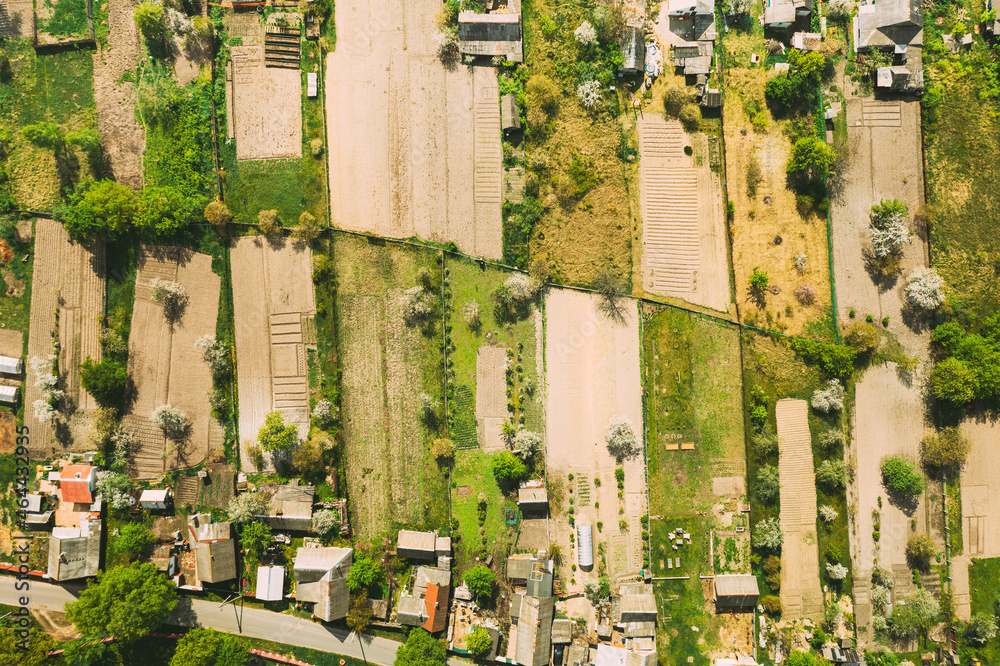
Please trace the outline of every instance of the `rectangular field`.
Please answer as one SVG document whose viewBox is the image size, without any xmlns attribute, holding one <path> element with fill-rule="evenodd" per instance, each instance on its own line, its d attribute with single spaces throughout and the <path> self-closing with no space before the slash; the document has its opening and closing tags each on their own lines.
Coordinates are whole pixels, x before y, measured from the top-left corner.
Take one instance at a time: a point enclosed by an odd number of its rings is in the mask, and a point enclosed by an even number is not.
<svg viewBox="0 0 1000 666">
<path fill-rule="evenodd" d="M 212 387 L 212 372 L 194 343 L 202 336 L 214 336 L 218 314 L 221 278 L 211 271 L 211 256 L 172 246 L 141 245 L 129 342 L 129 364 L 136 397 L 124 422 L 139 438 L 140 448 L 135 454 L 133 475 L 140 479 L 152 479 L 172 470 L 194 466 L 205 460 L 212 449 L 223 449 L 224 429 L 212 416 L 208 398 Z M 163 455 L 168 443 L 150 418 L 155 409 L 164 403 L 178 408 L 191 422 L 189 434 L 176 450 Z M 153 302 L 151 284 L 153 279 L 175 282 L 183 287 L 187 295 L 186 303 L 176 321 L 169 321 L 161 304 Z"/>
<path fill-rule="evenodd" d="M 436 252 L 336 233 L 331 244 L 337 277 L 336 307 L 339 361 L 343 371 L 341 382 L 342 429 L 353 529 L 361 539 L 373 539 L 395 525 L 443 527 L 447 520 L 447 488 L 444 474 L 428 451 L 433 438 L 444 435 L 438 406 L 432 419 L 421 419 L 423 393 L 440 406 L 444 390 L 440 308 L 440 270 Z M 434 311 L 423 326 L 409 326 L 404 317 L 405 291 L 418 283 L 418 270 L 426 268 L 433 288 L 428 297 Z"/>
<path fill-rule="evenodd" d="M 397 0 L 367 0 L 338 7 L 336 25 L 339 38 L 336 50 L 329 54 L 326 87 L 328 116 L 330 201 L 334 226 L 396 238 L 422 237 L 440 242 L 454 241 L 465 253 L 499 260 L 502 254 L 501 212 L 502 158 L 497 75 L 488 67 L 446 69 L 437 56 L 435 17 L 441 5 L 434 0 L 422 0 L 405 6 Z"/>
<path fill-rule="evenodd" d="M 302 117 L 301 112 L 301 75 L 298 69 L 264 67 L 264 46 L 233 46 L 232 51 L 233 73 L 233 104 L 232 113 L 236 136 L 237 160 L 301 158 Z"/>
<path fill-rule="evenodd" d="M 254 236 L 239 238 L 232 249 L 232 269 L 239 410 L 240 453 L 243 469 L 253 469 L 255 465 L 248 455 L 247 445 L 254 443 L 268 413 L 279 410 L 287 422 L 298 425 L 300 438 L 306 438 L 309 427 L 309 395 L 306 349 L 315 345 L 314 317 L 316 310 L 312 281 L 312 254 L 308 245 L 290 242 L 282 238 Z M 266 460 L 265 465 L 270 468 L 273 461 Z"/>
<path fill-rule="evenodd" d="M 636 301 L 624 300 L 624 322 L 609 320 L 597 310 L 597 296 L 569 290 L 553 289 L 547 293 L 545 302 L 547 326 L 546 337 L 546 464 L 550 477 L 574 474 L 578 484 L 589 476 L 604 482 L 594 484 L 593 504 L 578 507 L 575 519 L 581 523 L 604 523 L 603 531 L 595 531 L 595 540 L 607 542 L 608 573 L 613 578 L 640 572 L 642 559 L 641 516 L 648 513 L 644 451 L 624 462 L 624 499 L 619 499 L 614 481 L 616 461 L 608 452 L 605 440 L 605 430 L 613 416 L 622 416 L 630 422 L 641 448 L 643 444 L 639 322 Z M 564 516 L 554 517 L 555 529 L 564 553 L 576 553 L 568 540 L 570 529 Z M 576 584 L 569 584 L 569 593 L 580 590 L 590 574 L 579 573 Z M 626 529 L 619 528 L 619 520 L 625 520 Z"/>
<path fill-rule="evenodd" d="M 53 341 L 59 342 L 60 383 L 66 393 L 60 411 L 67 416 L 93 409 L 97 405 L 80 385 L 78 365 L 89 357 L 96 361 L 101 361 L 100 321 L 104 313 L 104 244 L 98 241 L 88 247 L 72 242 L 61 224 L 51 220 L 37 219 L 35 227 L 35 261 L 31 299 L 31 319 L 28 335 L 28 357 L 46 357 L 54 353 Z M 25 422 L 30 428 L 32 457 L 46 458 L 58 444 L 56 434 L 49 424 L 39 422 L 31 405 L 43 397 L 36 385 L 37 375 L 28 366 L 26 379 Z M 59 450 L 74 450 L 89 446 L 81 419 L 71 419 L 69 429 L 60 429 L 58 440 Z"/>
</svg>

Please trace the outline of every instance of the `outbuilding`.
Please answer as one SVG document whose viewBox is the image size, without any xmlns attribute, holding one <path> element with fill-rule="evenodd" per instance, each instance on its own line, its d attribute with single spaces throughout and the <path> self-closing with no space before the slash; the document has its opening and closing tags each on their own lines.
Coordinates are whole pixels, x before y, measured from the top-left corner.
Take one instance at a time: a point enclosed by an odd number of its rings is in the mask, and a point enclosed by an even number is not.
<svg viewBox="0 0 1000 666">
<path fill-rule="evenodd" d="M 263 601 L 281 601 L 283 594 L 285 575 L 285 567 L 275 565 L 273 566 L 259 566 L 257 572 L 257 585 L 255 595 L 256 598 Z"/>
<path fill-rule="evenodd" d="M 64 503 L 72 503 L 91 504 L 93 500 L 93 494 L 96 489 L 96 480 L 97 468 L 89 465 L 70 465 L 63 468 L 59 476 L 59 482 L 61 494 L 61 498 Z"/>
<path fill-rule="evenodd" d="M 169 489 L 161 489 L 157 490 L 149 489 L 142 492 L 140 496 L 139 503 L 141 508 L 152 510 L 163 510 L 167 509 L 171 501 L 171 494 Z"/>
<path fill-rule="evenodd" d="M 750 574 L 728 574 L 716 576 L 714 580 L 714 597 L 717 612 L 750 611 L 754 609 L 758 603 L 759 591 L 756 577 Z"/>
<path fill-rule="evenodd" d="M 18 404 L 19 398 L 19 388 L 5 385 L 0 385 L 0 404 L 14 405 Z"/>
<path fill-rule="evenodd" d="M 501 124 L 504 137 L 509 140 L 520 137 L 521 132 L 521 124 L 519 114 L 519 108 L 516 102 L 516 97 L 512 94 L 506 94 L 501 99 Z"/>
<path fill-rule="evenodd" d="M 24 370 L 23 360 L 19 358 L 9 357 L 10 356 L 0 355 L 0 375 L 6 375 L 20 377 Z"/>
<path fill-rule="evenodd" d="M 594 562 L 593 557 L 593 545 L 592 526 L 588 524 L 577 524 L 577 552 L 578 564 L 580 568 L 588 570 L 593 567 Z"/>
</svg>

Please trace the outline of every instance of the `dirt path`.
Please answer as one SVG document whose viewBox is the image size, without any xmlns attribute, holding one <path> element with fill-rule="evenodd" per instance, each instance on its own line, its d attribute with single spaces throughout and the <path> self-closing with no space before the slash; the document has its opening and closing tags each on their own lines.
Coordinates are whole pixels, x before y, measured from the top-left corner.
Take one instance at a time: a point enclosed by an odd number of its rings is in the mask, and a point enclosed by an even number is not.
<svg viewBox="0 0 1000 666">
<path fill-rule="evenodd" d="M 597 298 L 588 294 L 555 289 L 546 296 L 546 434 L 546 457 L 550 475 L 574 473 L 577 502 L 576 521 L 593 525 L 603 521 L 603 531 L 594 530 L 595 551 L 599 540 L 608 542 L 608 571 L 612 579 L 637 572 L 641 567 L 641 533 L 640 516 L 647 512 L 644 461 L 642 456 L 625 462 L 624 500 L 618 500 L 614 473 L 616 465 L 606 448 L 604 433 L 611 416 L 622 415 L 629 419 L 642 440 L 642 414 L 638 314 L 633 301 L 626 302 L 626 321 L 620 325 L 610 321 L 597 311 Z M 567 538 L 571 530 L 564 517 L 556 517 L 556 531 L 564 553 L 576 553 Z M 576 577 L 578 585 L 570 585 L 569 592 L 578 591 L 596 571 L 587 574 L 581 571 Z M 619 530 L 619 503 L 624 505 L 627 530 Z"/>
<path fill-rule="evenodd" d="M 903 456 L 914 462 L 919 462 L 920 441 L 924 433 L 924 405 L 919 380 L 907 385 L 898 380 L 895 364 L 870 368 L 856 387 L 857 412 L 853 417 L 852 430 L 854 436 L 849 453 L 857 470 L 848 493 L 848 505 L 858 507 L 851 528 L 851 545 L 856 595 L 856 615 L 860 639 L 869 637 L 869 627 L 861 620 L 870 614 L 866 591 L 861 599 L 857 593 L 859 583 L 866 589 L 875 560 L 882 566 L 897 572 L 897 586 L 907 585 L 910 577 L 905 554 L 906 541 L 912 533 L 926 533 L 928 529 L 923 495 L 913 507 L 901 508 L 891 503 L 881 480 L 880 466 L 883 459 L 890 456 Z M 882 500 L 880 520 L 880 539 L 877 543 L 873 538 L 874 522 L 872 512 L 877 509 L 879 496 Z M 911 520 L 916 520 L 916 530 L 911 527 Z"/>
<path fill-rule="evenodd" d="M 136 91 L 133 82 L 121 81 L 125 72 L 136 69 L 141 50 L 138 31 L 133 20 L 134 0 L 115 0 L 109 3 L 108 18 L 109 31 L 107 48 L 99 50 L 94 56 L 94 85 L 98 126 L 106 165 L 116 181 L 138 190 L 143 185 L 143 157 L 145 150 L 144 128 L 135 117 Z"/>
<path fill-rule="evenodd" d="M 433 0 L 404 3 L 393 0 L 357 0 L 338 5 L 336 16 L 338 39 L 336 50 L 328 56 L 327 95 L 331 205 L 335 226 L 397 238 L 417 236 L 443 242 L 454 241 L 469 254 L 499 259 L 502 253 L 501 214 L 502 156 L 500 144 L 499 89 L 493 68 L 459 66 L 449 71 L 437 60 L 434 36 L 440 3 Z"/>
<path fill-rule="evenodd" d="M 816 527 L 817 511 L 816 489 L 808 417 L 808 404 L 805 400 L 783 399 L 776 403 L 777 431 L 779 442 L 780 521 L 785 533 L 781 551 L 781 585 L 780 592 L 783 611 L 793 618 L 809 617 L 816 621 L 822 618 L 824 607 L 820 582 Z"/>
</svg>

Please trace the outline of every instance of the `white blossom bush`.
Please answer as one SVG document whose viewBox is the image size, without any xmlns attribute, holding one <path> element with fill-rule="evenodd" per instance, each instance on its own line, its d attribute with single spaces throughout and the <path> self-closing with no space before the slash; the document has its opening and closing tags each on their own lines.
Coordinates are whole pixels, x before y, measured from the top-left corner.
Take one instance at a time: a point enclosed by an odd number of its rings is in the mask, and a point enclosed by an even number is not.
<svg viewBox="0 0 1000 666">
<path fill-rule="evenodd" d="M 138 447 L 138 440 L 132 433 L 120 425 L 111 436 L 113 462 L 115 466 L 121 469 L 128 469 L 131 463 L 132 454 Z"/>
<path fill-rule="evenodd" d="M 229 347 L 211 335 L 205 335 L 200 337 L 195 341 L 194 346 L 202 352 L 205 361 L 214 373 L 218 374 L 227 371 L 229 367 Z"/>
<path fill-rule="evenodd" d="M 312 411 L 312 418 L 323 428 L 327 428 L 335 422 L 337 417 L 337 408 L 330 400 L 322 399 L 317 402 Z"/>
<path fill-rule="evenodd" d="M 918 269 L 910 275 L 905 291 L 906 301 L 913 306 L 925 310 L 931 311 L 936 309 L 944 303 L 943 280 L 932 267 L 925 269 Z"/>
<path fill-rule="evenodd" d="M 108 470 L 97 471 L 96 478 L 96 490 L 111 509 L 120 510 L 128 509 L 132 503 L 129 492 L 132 486 L 125 474 Z"/>
<path fill-rule="evenodd" d="M 406 323 L 411 326 L 423 323 L 433 316 L 434 312 L 434 305 L 431 294 L 422 286 L 417 285 L 406 290 L 403 296 L 403 316 Z"/>
<path fill-rule="evenodd" d="M 887 619 L 884 615 L 876 614 L 872 616 L 872 626 L 873 630 L 877 633 L 886 631 L 888 627 L 888 623 Z"/>
<path fill-rule="evenodd" d="M 743 16 L 748 15 L 753 7 L 753 0 L 729 0 L 728 4 L 729 14 L 733 16 Z"/>
<path fill-rule="evenodd" d="M 903 244 L 911 242 L 912 238 L 906 225 L 904 219 L 908 212 L 907 207 L 897 200 L 890 200 L 881 202 L 872 207 L 869 226 L 874 254 L 879 258 L 884 258 L 899 251 Z"/>
<path fill-rule="evenodd" d="M 844 398 L 844 388 L 838 379 L 832 379 L 827 382 L 826 388 L 815 390 L 810 403 L 815 410 L 825 413 L 839 411 L 843 408 Z"/>
<path fill-rule="evenodd" d="M 168 7 L 164 13 L 164 24 L 167 30 L 175 34 L 184 35 L 188 34 L 194 28 L 192 19 L 187 16 L 183 13 Z"/>
<path fill-rule="evenodd" d="M 827 562 L 826 567 L 828 576 L 833 580 L 843 580 L 847 575 L 848 571 L 846 567 L 840 563 L 832 564 Z"/>
<path fill-rule="evenodd" d="M 608 452 L 620 463 L 625 460 L 636 457 L 641 451 L 633 424 L 628 418 L 622 415 L 614 415 L 610 419 L 605 431 L 605 438 Z"/>
<path fill-rule="evenodd" d="M 157 407 L 151 414 L 151 418 L 154 423 L 161 428 L 165 435 L 173 439 L 181 438 L 185 436 L 190 426 L 190 421 L 180 410 L 168 404 L 164 404 Z"/>
<path fill-rule="evenodd" d="M 820 437 L 820 442 L 823 447 L 830 448 L 840 445 L 844 445 L 846 441 L 846 436 L 842 430 L 833 428 L 823 432 Z"/>
<path fill-rule="evenodd" d="M 481 325 L 480 312 L 480 307 L 477 301 L 474 300 L 465 305 L 463 312 L 466 323 L 469 329 L 474 330 L 478 329 Z"/>
<path fill-rule="evenodd" d="M 65 394 L 63 390 L 59 388 L 59 377 L 54 371 L 56 359 L 55 354 L 44 357 L 32 357 L 29 361 L 29 366 L 36 375 L 35 386 L 40 389 L 44 399 L 35 402 L 36 418 L 45 423 L 55 417 L 56 413 L 55 407 Z M 49 410 L 42 409 L 36 404 L 43 401 L 49 406 Z M 38 417 L 39 410 L 43 413 L 48 414 L 47 418 Z"/>
<path fill-rule="evenodd" d="M 511 445 L 514 450 L 519 450 L 521 457 L 526 459 L 531 457 L 539 449 L 542 440 L 540 435 L 522 427 L 518 431 L 512 439 Z"/>
<path fill-rule="evenodd" d="M 35 418 L 42 423 L 49 423 L 56 418 L 57 413 L 54 407 L 47 401 L 43 399 L 40 399 L 33 402 L 33 413 Z"/>
<path fill-rule="evenodd" d="M 778 519 L 774 517 L 767 520 L 759 522 L 753 529 L 753 534 L 752 541 L 754 546 L 771 550 L 775 550 L 779 548 L 783 542 L 784 532 Z"/>
<path fill-rule="evenodd" d="M 822 505 L 819 509 L 820 516 L 826 523 L 831 523 L 837 520 L 839 513 L 832 506 L 826 505 Z"/>
<path fill-rule="evenodd" d="M 997 623 L 995 618 L 992 613 L 977 613 L 971 619 L 964 632 L 967 640 L 974 645 L 984 645 L 994 638 L 997 633 Z"/>
<path fill-rule="evenodd" d="M 890 588 L 880 585 L 873 585 L 870 591 L 869 598 L 872 605 L 875 610 L 883 614 L 888 605 L 890 598 Z"/>
<path fill-rule="evenodd" d="M 807 265 L 807 255 L 804 253 L 800 253 L 793 256 L 795 268 L 801 273 L 806 269 Z"/>
<path fill-rule="evenodd" d="M 257 516 L 267 515 L 269 508 L 269 502 L 270 498 L 265 494 L 258 491 L 251 491 L 239 495 L 231 500 L 228 506 L 228 511 L 231 521 L 239 523 L 244 523 L 248 522 Z"/>
<path fill-rule="evenodd" d="M 326 541 L 339 534 L 340 520 L 336 511 L 332 510 L 321 510 L 315 512 L 312 517 L 312 530 L 322 539 Z"/>
<path fill-rule="evenodd" d="M 575 40 L 586 47 L 597 43 L 597 33 L 595 28 L 590 22 L 585 20 L 574 32 Z"/>
<path fill-rule="evenodd" d="M 601 84 L 596 80 L 590 80 L 579 85 L 577 89 L 577 96 L 582 105 L 588 109 L 592 109 L 597 106 L 601 99 Z"/>
<path fill-rule="evenodd" d="M 185 288 L 179 283 L 158 278 L 153 278 L 151 282 L 151 297 L 154 302 L 163 305 L 181 300 L 187 297 Z"/>
</svg>

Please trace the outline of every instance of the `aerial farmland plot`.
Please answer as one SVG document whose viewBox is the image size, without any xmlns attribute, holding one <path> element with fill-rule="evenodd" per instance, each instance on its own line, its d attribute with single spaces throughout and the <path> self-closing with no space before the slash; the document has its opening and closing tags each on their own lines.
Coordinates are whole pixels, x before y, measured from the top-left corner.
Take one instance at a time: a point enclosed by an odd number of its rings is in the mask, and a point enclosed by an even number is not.
<svg viewBox="0 0 1000 666">
<path fill-rule="evenodd" d="M 142 245 L 140 249 L 129 345 L 130 373 L 135 386 L 136 398 L 124 423 L 137 437 L 140 443 L 134 459 L 136 478 L 153 479 L 171 470 L 194 466 L 205 460 L 211 450 L 224 448 L 224 429 L 212 415 L 208 398 L 212 387 L 212 373 L 195 343 L 201 336 L 215 336 L 219 304 L 221 278 L 211 270 L 212 258 L 208 255 L 173 246 Z M 165 438 L 162 431 L 151 419 L 154 410 L 165 403 L 178 409 L 189 419 L 190 427 L 184 440 L 175 444 Z M 186 303 L 178 316 L 168 316 L 164 307 L 152 299 L 153 279 L 178 283 L 186 293 Z"/>
<path fill-rule="evenodd" d="M 430 456 L 429 445 L 443 430 L 441 407 L 444 391 L 441 317 L 441 279 L 440 254 L 436 251 L 345 234 L 334 234 L 331 246 L 337 277 L 336 307 L 339 361 L 343 370 L 341 381 L 341 419 L 347 469 L 347 490 L 351 497 L 352 527 L 362 539 L 372 539 L 396 524 L 441 526 L 447 519 L 447 488 L 444 473 Z M 426 317 L 417 322 L 407 319 L 408 293 L 418 289 L 427 307 Z"/>
<path fill-rule="evenodd" d="M 238 373 L 240 450 L 243 468 L 256 468 L 246 448 L 254 442 L 267 414 L 273 411 L 281 412 L 285 421 L 298 426 L 300 438 L 307 437 L 309 424 L 309 399 L 307 347 L 315 348 L 315 316 L 316 308 L 311 276 L 312 254 L 308 244 L 293 243 L 283 238 L 255 236 L 239 238 L 232 251 L 236 354 Z"/>
</svg>

